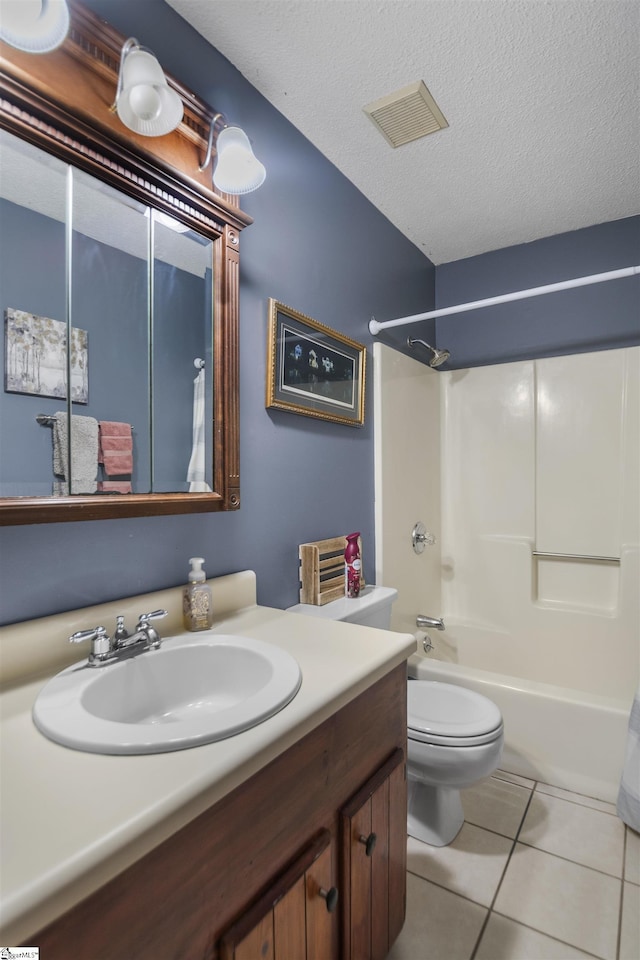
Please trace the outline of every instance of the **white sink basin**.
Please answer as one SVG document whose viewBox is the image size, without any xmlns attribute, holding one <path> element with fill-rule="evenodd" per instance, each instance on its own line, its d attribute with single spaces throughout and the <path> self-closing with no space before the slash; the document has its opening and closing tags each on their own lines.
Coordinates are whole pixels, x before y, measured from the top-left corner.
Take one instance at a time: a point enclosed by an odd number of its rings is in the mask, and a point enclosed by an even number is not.
<svg viewBox="0 0 640 960">
<path fill-rule="evenodd" d="M 33 719 L 39 730 L 52 740 L 75 749 L 104 754 L 145 754 L 174 751 L 230 737 L 254 726 L 275 714 L 294 698 L 301 684 L 301 670 L 293 657 L 278 647 L 253 639 L 204 632 L 165 639 L 160 650 L 148 650 L 128 659 L 90 668 L 85 660 L 64 670 L 49 681 L 37 697 L 33 710 Z"/>
</svg>

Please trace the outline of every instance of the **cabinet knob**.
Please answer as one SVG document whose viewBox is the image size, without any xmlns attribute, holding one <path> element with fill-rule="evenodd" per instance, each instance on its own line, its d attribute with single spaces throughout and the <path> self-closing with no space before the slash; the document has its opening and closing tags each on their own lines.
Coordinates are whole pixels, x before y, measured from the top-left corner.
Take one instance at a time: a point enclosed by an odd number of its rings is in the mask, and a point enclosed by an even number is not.
<svg viewBox="0 0 640 960">
<path fill-rule="evenodd" d="M 330 914 L 335 911 L 338 901 L 339 894 L 338 890 L 335 886 L 326 891 L 323 887 L 319 889 L 319 896 L 325 899 L 327 910 Z"/>
<path fill-rule="evenodd" d="M 365 850 L 367 858 L 371 856 L 375 847 L 377 840 L 377 835 L 372 831 L 367 838 L 363 835 L 360 835 L 359 842 L 364 843 L 366 850 Z"/>
</svg>

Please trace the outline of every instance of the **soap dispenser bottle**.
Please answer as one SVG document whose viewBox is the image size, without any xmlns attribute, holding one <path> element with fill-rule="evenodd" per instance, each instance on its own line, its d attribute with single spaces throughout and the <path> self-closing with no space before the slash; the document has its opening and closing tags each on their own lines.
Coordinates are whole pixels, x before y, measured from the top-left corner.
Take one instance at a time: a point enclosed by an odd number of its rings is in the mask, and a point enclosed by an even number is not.
<svg viewBox="0 0 640 960">
<path fill-rule="evenodd" d="M 360 585 L 361 563 L 358 540 L 360 536 L 359 531 L 346 536 L 347 544 L 345 551 L 345 595 L 349 598 L 358 598 L 360 591 Z"/>
<path fill-rule="evenodd" d="M 206 582 L 206 576 L 202 566 L 205 558 L 190 558 L 189 582 L 183 591 L 183 618 L 185 628 L 190 631 L 197 631 L 209 629 L 212 625 L 213 609 L 211 589 Z"/>
</svg>

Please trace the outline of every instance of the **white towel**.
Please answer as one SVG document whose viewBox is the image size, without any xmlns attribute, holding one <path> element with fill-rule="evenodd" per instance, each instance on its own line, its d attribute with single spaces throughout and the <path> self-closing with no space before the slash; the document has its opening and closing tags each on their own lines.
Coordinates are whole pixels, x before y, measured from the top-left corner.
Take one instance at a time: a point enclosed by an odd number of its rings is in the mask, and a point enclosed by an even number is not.
<svg viewBox="0 0 640 960">
<path fill-rule="evenodd" d="M 626 753 L 617 802 L 617 812 L 621 819 L 634 830 L 640 832 L 640 689 L 634 699 L 629 720 Z"/>
<path fill-rule="evenodd" d="M 67 471 L 69 458 L 68 443 L 68 414 L 59 410 L 55 415 L 52 432 L 53 452 L 53 473 L 60 479 L 53 482 L 53 495 L 84 494 L 94 494 L 97 489 L 98 452 L 98 421 L 91 417 L 73 415 L 71 419 L 72 479 L 70 492 Z"/>
<path fill-rule="evenodd" d="M 205 480 L 205 370 L 201 369 L 194 381 L 193 425 L 192 446 L 192 451 L 187 473 L 187 480 L 189 484 L 189 492 L 212 492 L 210 487 Z"/>
</svg>

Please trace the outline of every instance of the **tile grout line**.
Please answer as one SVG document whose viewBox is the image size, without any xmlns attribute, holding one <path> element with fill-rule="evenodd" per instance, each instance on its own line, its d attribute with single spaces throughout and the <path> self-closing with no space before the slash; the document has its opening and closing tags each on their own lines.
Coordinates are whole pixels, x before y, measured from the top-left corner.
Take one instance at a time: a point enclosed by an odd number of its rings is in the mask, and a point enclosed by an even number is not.
<svg viewBox="0 0 640 960">
<path fill-rule="evenodd" d="M 525 808 L 521 817 L 520 823 L 513 839 L 510 850 L 492 900 L 470 956 L 468 960 L 475 960 L 476 955 L 485 932 L 501 887 L 514 851 L 517 843 L 518 837 L 532 801 L 535 790 L 535 783 L 534 786 L 530 791 L 530 795 Z"/>
<path fill-rule="evenodd" d="M 493 910 L 496 915 L 543 936 L 553 941 L 568 947 L 575 951 L 578 950 L 594 960 L 606 960 L 602 956 L 585 949 L 553 935 L 521 921 L 508 916 L 497 911 Z"/>
<path fill-rule="evenodd" d="M 425 884 L 432 885 L 443 891 L 461 899 L 465 900 L 465 902 L 472 904 L 485 910 L 489 909 L 486 904 L 481 904 L 476 900 L 472 900 L 468 895 L 452 889 L 435 880 L 427 878 L 419 874 L 407 869 L 407 873 L 413 877 L 424 882 Z"/>
<path fill-rule="evenodd" d="M 432 879 L 428 879 L 408 869 L 407 873 L 426 884 L 434 886 L 443 891 L 468 903 L 487 911 L 487 915 L 478 936 L 473 952 L 468 959 L 473 960 L 475 956 L 491 914 L 495 913 L 498 916 L 550 939 L 569 947 L 574 950 L 580 950 L 587 956 L 597 960 L 605 960 L 600 956 L 550 934 L 545 931 L 513 918 L 481 903 L 458 891 L 453 890 Z"/>
<path fill-rule="evenodd" d="M 560 943 L 567 943 L 555 937 L 552 937 L 543 931 L 496 911 L 490 906 L 480 903 L 476 900 L 472 900 L 469 896 L 454 890 L 432 879 L 428 879 L 408 869 L 407 873 L 426 884 L 433 886 L 451 895 L 486 911 L 487 915 L 483 923 L 472 953 L 468 960 L 473 960 L 483 935 L 491 914 L 493 913 L 518 925 L 555 940 Z M 594 954 L 588 954 L 594 957 L 594 960 L 602 960 L 604 959 Z M 572 944 L 566 944 L 574 949 L 578 949 Z"/>
<path fill-rule="evenodd" d="M 518 840 L 522 845 L 560 859 L 566 862 L 578 865 L 601 875 L 615 879 L 619 879 L 616 874 L 608 873 L 606 870 L 591 866 L 558 853 L 550 851 L 523 840 Z M 537 781 L 532 793 L 532 798 L 534 794 L 539 797 L 549 797 L 567 802 L 577 806 L 592 810 L 620 819 L 617 814 L 611 814 L 607 811 L 603 811 L 560 797 L 558 797 L 553 794 L 545 794 L 537 789 L 538 785 Z M 623 823 L 624 831 L 623 846 L 622 871 L 621 875 L 624 883 L 624 877 L 626 850 L 627 826 Z M 517 834 L 519 834 L 522 824 L 521 824 Z"/>
<path fill-rule="evenodd" d="M 620 893 L 620 899 L 618 917 L 618 927 L 616 945 L 616 958 L 620 960 L 622 925 L 622 917 L 624 898 L 624 889 L 627 851 L 628 827 L 625 823 L 625 828 L 623 848 L 623 854 L 622 871 Z"/>
<path fill-rule="evenodd" d="M 602 869 L 597 868 L 554 852 L 553 852 L 519 839 L 518 843 L 527 848 L 535 850 L 539 852 L 590 871 L 597 874 L 610 879 L 617 880 L 622 879 L 615 874 L 609 873 Z"/>
<path fill-rule="evenodd" d="M 612 816 L 616 814 L 551 793 L 547 794 L 540 790 L 540 781 L 532 781 L 532 786 L 525 786 L 494 774 L 493 778 L 503 783 L 507 783 L 529 791 L 529 796 L 514 837 L 512 838 L 496 830 L 465 820 L 475 828 L 511 841 L 511 846 L 494 894 L 488 907 L 462 893 L 410 870 L 406 870 L 411 875 L 486 910 L 486 915 L 468 960 L 475 960 L 489 922 L 493 913 L 542 935 L 549 938 L 548 933 L 509 917 L 495 910 L 495 905 L 505 878 L 510 862 L 518 844 L 563 861 L 588 870 L 601 876 L 620 881 L 620 890 L 617 929 L 615 960 L 621 960 L 622 915 L 624 898 L 625 874 L 627 859 L 627 843 L 629 827 L 625 825 L 621 876 L 619 877 L 605 871 L 533 845 L 519 839 L 526 818 L 535 795 L 541 798 L 548 797 Z M 576 949 L 576 945 L 552 936 L 557 942 Z M 603 960 L 589 951 L 582 951 L 596 960 Z"/>
<path fill-rule="evenodd" d="M 572 799 L 552 793 L 546 793 L 542 790 L 539 789 L 539 784 L 537 784 L 533 791 L 539 796 L 548 797 L 565 802 L 600 813 L 617 818 L 618 816 L 616 811 L 603 810 L 595 806 L 588 804 L 584 804 Z M 608 801 L 598 801 L 598 798 L 588 797 L 586 798 L 603 803 Z M 569 793 L 572 791 L 564 791 Z"/>
<path fill-rule="evenodd" d="M 515 838 L 506 833 L 502 833 L 498 830 L 488 827 L 465 818 L 465 823 L 477 829 L 505 839 L 513 841 Z M 515 834 L 519 833 L 520 826 Z"/>
<path fill-rule="evenodd" d="M 537 780 L 530 792 L 529 800 L 523 814 L 506 863 L 494 896 L 481 929 L 474 948 L 469 960 L 475 960 L 478 949 L 492 913 L 496 912 L 498 916 L 504 916 L 493 909 L 514 851 L 518 843 L 546 854 L 587 869 L 606 877 L 614 879 L 620 879 L 620 894 L 616 943 L 616 960 L 620 960 L 622 920 L 622 913 L 624 893 L 624 880 L 627 846 L 627 834 L 628 828 L 625 824 L 625 831 L 623 843 L 623 853 L 621 873 L 621 877 L 617 878 L 613 875 L 581 863 L 577 862 L 526 843 L 527 842 L 518 839 L 534 796 L 555 796 L 551 794 L 545 794 L 538 789 L 539 784 Z M 520 924 L 545 935 L 550 936 L 543 931 L 537 931 L 537 929 L 526 924 Z M 573 801 L 568 801 L 577 806 L 586 806 Z M 566 799 L 556 797 L 554 799 Z M 606 813 L 608 811 L 596 811 Z M 598 957 L 594 953 L 592 956 Z M 566 945 L 575 946 L 570 944 Z"/>
<path fill-rule="evenodd" d="M 520 786 L 527 790 L 532 791 L 535 785 L 538 781 L 505 771 L 497 771 L 490 775 L 490 779 L 496 779 L 513 784 L 513 785 Z M 519 783 L 518 780 L 522 780 L 527 781 L 524 783 Z"/>
</svg>

